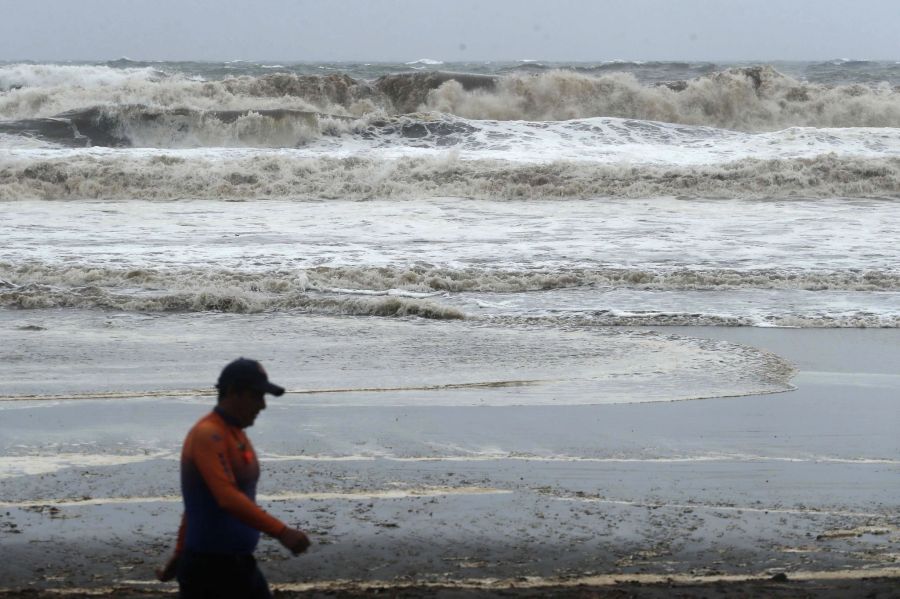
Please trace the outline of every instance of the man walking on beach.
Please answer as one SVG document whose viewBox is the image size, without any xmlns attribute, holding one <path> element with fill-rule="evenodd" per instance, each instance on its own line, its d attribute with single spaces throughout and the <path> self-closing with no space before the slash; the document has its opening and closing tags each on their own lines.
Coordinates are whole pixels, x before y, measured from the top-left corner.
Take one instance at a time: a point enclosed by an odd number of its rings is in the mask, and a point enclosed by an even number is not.
<svg viewBox="0 0 900 599">
<path fill-rule="evenodd" d="M 174 555 L 156 575 L 163 581 L 178 578 L 181 599 L 257 599 L 272 597 L 268 585 L 253 556 L 261 532 L 275 538 L 295 555 L 303 552 L 311 545 L 304 532 L 289 527 L 255 504 L 256 486 L 260 472 L 258 460 L 244 429 L 252 425 L 260 411 L 265 408 L 265 393 L 281 396 L 285 389 L 271 383 L 261 363 L 241 358 L 226 365 L 217 382 L 218 401 L 214 410 L 199 420 L 186 436 L 181 457 L 181 484 L 185 508 Z"/>
</svg>

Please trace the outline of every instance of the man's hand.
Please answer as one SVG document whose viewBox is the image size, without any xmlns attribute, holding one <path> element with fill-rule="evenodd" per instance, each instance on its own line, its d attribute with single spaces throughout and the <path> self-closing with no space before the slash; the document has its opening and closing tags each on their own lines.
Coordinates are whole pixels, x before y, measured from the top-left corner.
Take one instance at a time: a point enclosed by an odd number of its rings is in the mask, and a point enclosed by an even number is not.
<svg viewBox="0 0 900 599">
<path fill-rule="evenodd" d="M 175 578 L 176 574 L 178 559 L 178 555 L 173 555 L 167 562 L 164 567 L 156 569 L 156 576 L 159 581 L 163 582 L 167 582 Z"/>
<path fill-rule="evenodd" d="M 295 555 L 305 552 L 310 546 L 310 541 L 305 533 L 297 529 L 287 527 L 278 535 L 278 541 Z"/>
</svg>

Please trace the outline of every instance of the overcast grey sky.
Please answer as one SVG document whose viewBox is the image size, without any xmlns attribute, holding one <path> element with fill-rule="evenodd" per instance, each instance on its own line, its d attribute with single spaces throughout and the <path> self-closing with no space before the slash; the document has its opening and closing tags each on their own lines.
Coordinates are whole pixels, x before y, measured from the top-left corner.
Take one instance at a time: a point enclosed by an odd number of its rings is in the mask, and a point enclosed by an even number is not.
<svg viewBox="0 0 900 599">
<path fill-rule="evenodd" d="M 0 0 L 0 60 L 104 60 L 124 57 L 151 60 L 258 60 L 307 61 L 326 60 L 405 61 L 428 57 L 447 61 L 523 59 L 566 60 L 632 59 L 637 60 L 809 60 L 843 58 L 900 59 L 900 0 L 355 0 Z"/>
</svg>

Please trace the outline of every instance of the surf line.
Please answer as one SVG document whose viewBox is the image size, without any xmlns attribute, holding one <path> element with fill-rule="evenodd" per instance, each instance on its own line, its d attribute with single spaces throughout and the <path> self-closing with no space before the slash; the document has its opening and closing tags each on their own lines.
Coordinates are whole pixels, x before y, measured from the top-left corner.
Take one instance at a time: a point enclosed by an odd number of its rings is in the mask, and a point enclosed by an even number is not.
<svg viewBox="0 0 900 599">
<path fill-rule="evenodd" d="M 643 584 L 679 584 L 686 585 L 710 583 L 735 583 L 772 580 L 772 573 L 744 574 L 728 574 L 708 575 L 627 573 L 564 578 L 529 576 L 511 579 L 486 578 L 482 579 L 472 578 L 442 581 L 425 581 L 405 580 L 364 582 L 340 580 L 304 583 L 274 583 L 272 587 L 280 591 L 299 592 L 317 590 L 370 590 L 424 587 L 428 588 L 491 589 L 563 587 L 572 588 L 584 586 L 606 587 L 636 582 Z M 850 581 L 875 578 L 900 578 L 900 567 L 826 571 L 796 571 L 788 574 L 790 580 L 805 581 Z"/>
<path fill-rule="evenodd" d="M 466 578 L 437 581 L 429 580 L 405 580 L 401 579 L 364 581 L 340 579 L 300 582 L 272 583 L 272 589 L 285 592 L 332 591 L 375 591 L 397 589 L 435 588 L 486 590 L 518 588 L 538 590 L 544 588 L 613 587 L 624 584 L 665 585 L 700 585 L 722 583 L 736 583 L 763 582 L 772 580 L 772 571 L 747 574 L 721 574 L 705 575 L 670 573 L 663 574 L 635 573 L 608 574 L 563 578 L 531 576 L 512 578 Z M 869 579 L 900 579 L 900 567 L 881 567 L 866 569 L 823 570 L 805 570 L 786 572 L 789 580 L 809 582 L 844 581 L 855 581 Z M 126 590 L 130 587 L 159 587 L 164 584 L 154 580 L 123 579 L 117 582 L 127 586 L 53 589 L 44 589 L 51 593 L 79 593 L 99 596 L 103 593 Z M 0 594 L 15 592 L 11 589 L 0 588 Z"/>
<path fill-rule="evenodd" d="M 276 590 L 298 592 L 314 590 L 371 590 L 413 587 L 491 589 L 562 587 L 573 588 L 583 586 L 611 586 L 636 582 L 643 584 L 690 584 L 766 581 L 772 578 L 772 573 L 702 575 L 628 573 L 562 578 L 530 576 L 511 579 L 488 578 L 439 581 L 423 581 L 407 580 L 363 582 L 357 581 L 328 581 L 304 583 L 276 583 L 272 585 Z M 900 578 L 900 567 L 827 571 L 798 571 L 789 573 L 789 579 L 803 581 L 845 580 L 849 581 L 873 578 Z"/>
<path fill-rule="evenodd" d="M 533 380 L 509 380 L 463 383 L 452 383 L 431 385 L 387 387 L 331 388 L 286 390 L 285 394 L 313 395 L 322 394 L 376 392 L 435 391 L 465 389 L 485 389 L 532 386 L 552 381 L 535 379 Z M 88 400 L 125 399 L 148 397 L 209 397 L 217 395 L 215 391 L 203 389 L 183 390 L 129 391 L 95 392 L 47 395 L 20 395 L 0 396 L 0 402 L 33 401 L 65 401 Z"/>
<path fill-rule="evenodd" d="M 504 495 L 513 493 L 513 491 L 488 487 L 423 487 L 419 488 L 337 492 L 312 492 L 306 493 L 292 492 L 257 496 L 259 501 L 275 502 L 305 500 L 348 500 L 352 501 L 367 500 L 393 499 L 472 495 Z M 35 500 L 16 502 L 0 502 L 1 508 L 16 508 L 37 510 L 50 508 L 155 503 L 173 503 L 182 501 L 181 495 L 163 495 L 161 496 L 92 498 Z"/>
</svg>

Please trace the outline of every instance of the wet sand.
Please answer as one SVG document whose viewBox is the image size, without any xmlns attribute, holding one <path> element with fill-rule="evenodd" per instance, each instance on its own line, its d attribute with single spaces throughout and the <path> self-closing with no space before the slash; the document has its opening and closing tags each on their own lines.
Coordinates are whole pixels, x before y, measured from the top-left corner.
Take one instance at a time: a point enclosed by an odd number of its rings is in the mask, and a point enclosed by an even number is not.
<svg viewBox="0 0 900 599">
<path fill-rule="evenodd" d="M 263 457 L 262 504 L 284 520 L 309 530 L 316 544 L 307 556 L 290 558 L 273 542 L 264 539 L 258 552 L 263 569 L 282 596 L 368 593 L 376 587 L 397 596 L 446 596 L 578 594 L 585 596 L 682 596 L 897 596 L 900 553 L 900 446 L 897 442 L 900 336 L 898 330 L 818 330 L 687 328 L 665 329 L 665 333 L 726 340 L 766 349 L 797 365 L 794 392 L 690 401 L 593 405 L 327 405 L 315 402 L 273 403 L 250 433 Z M 159 596 L 174 588 L 152 582 L 152 571 L 170 551 L 179 515 L 177 439 L 183 431 L 168 432 L 159 424 L 166 418 L 190 418 L 208 409 L 201 401 L 135 401 L 48 402 L 44 408 L 5 411 L 6 434 L 24 437 L 36 432 L 65 448 L 55 463 L 47 454 L 19 476 L 2 480 L 0 532 L 4 555 L 0 575 L 7 596 L 41 596 L 36 590 L 82 589 L 112 596 Z M 119 461 L 91 464 L 83 456 L 96 450 L 98 437 L 112 455 L 119 440 L 103 423 L 130 420 L 144 425 L 128 434 L 149 453 L 139 457 L 122 450 Z M 517 389 L 439 390 L 439 394 L 510 394 Z M 28 449 L 10 444 L 2 460 L 27 458 Z M 80 442 L 87 453 L 72 459 Z"/>
<path fill-rule="evenodd" d="M 894 599 L 898 595 L 897 571 L 882 577 L 830 577 L 828 573 L 814 573 L 815 578 L 735 578 L 724 580 L 681 579 L 671 578 L 664 581 L 649 581 L 634 577 L 616 577 L 599 582 L 593 579 L 563 581 L 556 584 L 546 581 L 534 587 L 520 580 L 498 581 L 489 584 L 463 583 L 424 585 L 413 583 L 392 582 L 381 585 L 369 585 L 354 583 L 320 585 L 304 590 L 273 589 L 275 597 L 281 599 L 308 599 L 331 597 L 370 597 L 374 595 L 401 598 L 425 597 L 456 598 L 511 597 L 515 598 L 572 597 L 588 599 L 667 599 L 672 597 L 695 599 L 764 597 L 778 599 L 841 599 L 857 597 Z M 126 586 L 102 590 L 92 589 L 0 591 L 0 596 L 9 599 L 50 599 L 62 597 L 69 599 L 109 598 L 130 599 L 153 599 L 176 596 L 176 591 L 141 589 Z"/>
</svg>

